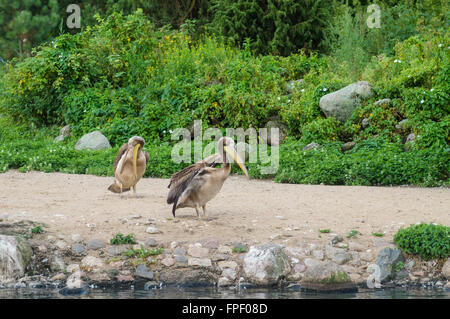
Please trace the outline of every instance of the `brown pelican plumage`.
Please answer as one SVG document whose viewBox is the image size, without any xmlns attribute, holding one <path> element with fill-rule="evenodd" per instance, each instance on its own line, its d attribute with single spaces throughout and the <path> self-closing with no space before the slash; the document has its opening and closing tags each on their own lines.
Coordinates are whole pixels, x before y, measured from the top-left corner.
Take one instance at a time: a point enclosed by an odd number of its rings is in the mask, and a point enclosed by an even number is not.
<svg viewBox="0 0 450 319">
<path fill-rule="evenodd" d="M 137 136 L 133 136 L 128 142 L 123 144 L 120 149 L 113 164 L 115 177 L 114 179 L 114 183 L 109 186 L 108 190 L 115 193 L 122 193 L 130 190 L 131 186 L 133 189 L 134 197 L 136 197 L 136 184 L 141 179 L 145 172 L 147 164 L 149 160 L 149 156 L 147 152 L 141 151 L 146 141 L 141 137 Z"/>
<path fill-rule="evenodd" d="M 173 203 L 172 212 L 174 218 L 176 209 L 186 207 L 194 207 L 199 218 L 199 208 L 202 206 L 203 216 L 206 216 L 206 203 L 216 196 L 221 189 L 223 184 L 229 175 L 231 168 L 230 160 L 227 155 L 230 155 L 233 160 L 237 163 L 248 178 L 248 173 L 242 160 L 236 151 L 233 139 L 226 137 L 222 137 L 218 142 L 218 153 L 207 157 L 203 160 L 185 168 L 182 170 L 172 175 L 168 188 L 170 188 L 167 200 L 168 205 Z M 219 168 L 215 168 L 220 163 L 224 164 Z"/>
</svg>

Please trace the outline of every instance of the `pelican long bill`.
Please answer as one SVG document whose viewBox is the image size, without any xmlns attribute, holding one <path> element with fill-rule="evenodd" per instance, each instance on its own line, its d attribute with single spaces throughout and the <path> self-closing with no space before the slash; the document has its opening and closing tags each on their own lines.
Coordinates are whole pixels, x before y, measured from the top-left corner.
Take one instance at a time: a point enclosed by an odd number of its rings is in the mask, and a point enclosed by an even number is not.
<svg viewBox="0 0 450 319">
<path fill-rule="evenodd" d="M 142 145 L 138 144 L 134 146 L 133 155 L 133 162 L 135 175 L 137 178 L 137 157 L 139 150 L 141 146 Z"/>
<path fill-rule="evenodd" d="M 235 147 L 230 147 L 224 146 L 224 150 L 228 153 L 239 166 L 245 175 L 249 178 L 249 176 L 243 160 L 241 159 L 239 155 L 234 148 Z"/>
</svg>

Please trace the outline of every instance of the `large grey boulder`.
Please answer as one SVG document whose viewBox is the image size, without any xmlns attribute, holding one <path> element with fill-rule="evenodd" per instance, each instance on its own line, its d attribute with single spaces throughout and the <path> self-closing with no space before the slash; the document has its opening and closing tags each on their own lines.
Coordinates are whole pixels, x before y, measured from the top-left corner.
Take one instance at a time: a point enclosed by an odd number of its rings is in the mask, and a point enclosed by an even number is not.
<svg viewBox="0 0 450 319">
<path fill-rule="evenodd" d="M 111 146 L 107 138 L 99 131 L 95 131 L 85 135 L 77 142 L 75 146 L 75 150 L 81 150 L 85 149 L 90 150 L 94 150 L 107 149 L 111 148 Z"/>
<path fill-rule="evenodd" d="M 32 252 L 31 246 L 25 240 L 15 236 L 0 235 L 0 282 L 7 282 L 12 281 L 21 277 L 25 274 L 26 267 L 31 260 Z"/>
<path fill-rule="evenodd" d="M 270 244 L 264 244 L 258 247 L 254 246 L 251 246 L 243 261 L 243 270 L 248 279 L 253 283 L 261 285 L 273 285 L 278 283 L 278 281 L 288 275 L 291 269 L 287 255 L 283 251 L 281 246 Z"/>
<path fill-rule="evenodd" d="M 304 274 L 301 284 L 302 290 L 306 290 L 326 292 L 341 291 L 356 291 L 357 289 L 356 285 L 351 280 L 346 271 L 340 266 L 333 262 L 329 262 L 325 263 L 319 263 L 309 267 Z"/>
<path fill-rule="evenodd" d="M 376 264 L 379 268 L 379 278 L 375 278 L 381 283 L 385 283 L 392 279 L 394 279 L 395 275 L 395 268 L 398 262 L 405 262 L 405 257 L 400 249 L 394 249 L 389 247 L 385 247 L 379 252 Z"/>
<path fill-rule="evenodd" d="M 369 83 L 365 81 L 361 81 L 359 82 L 353 83 L 339 90 L 326 95 L 321 98 L 319 102 L 319 106 L 326 116 L 327 117 L 333 117 L 344 122 L 349 119 L 354 109 L 362 102 L 373 96 L 373 91 Z"/>
</svg>

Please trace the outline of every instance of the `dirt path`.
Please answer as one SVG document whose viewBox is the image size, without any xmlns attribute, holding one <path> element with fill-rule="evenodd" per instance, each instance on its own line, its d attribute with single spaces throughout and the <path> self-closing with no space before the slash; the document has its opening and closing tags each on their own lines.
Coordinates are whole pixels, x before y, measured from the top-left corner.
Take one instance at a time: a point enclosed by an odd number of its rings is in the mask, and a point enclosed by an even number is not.
<svg viewBox="0 0 450 319">
<path fill-rule="evenodd" d="M 0 218 L 5 222 L 31 220 L 43 224 L 46 231 L 55 236 L 61 234 L 69 238 L 73 234 L 81 234 L 86 241 L 96 237 L 107 242 L 118 232 L 125 234 L 134 233 L 137 239 L 143 241 L 151 237 L 160 242 L 182 241 L 193 242 L 198 239 L 212 237 L 223 243 L 244 242 L 249 244 L 262 243 L 270 240 L 290 246 L 294 246 L 303 242 L 327 243 L 333 234 L 347 235 L 351 229 L 362 233 L 357 240 L 371 244 L 374 239 L 373 232 L 386 233 L 385 239 L 390 241 L 398 228 L 422 221 L 450 225 L 450 188 L 363 187 L 306 185 L 277 184 L 271 181 L 248 180 L 240 176 L 232 176 L 226 181 L 222 190 L 208 205 L 209 221 L 197 220 L 195 210 L 187 208 L 178 210 L 177 220 L 172 219 L 171 208 L 166 202 L 168 179 L 147 178 L 140 181 L 137 188 L 139 198 L 122 199 L 116 194 L 110 193 L 107 189 L 113 179 L 109 177 L 33 172 L 23 174 L 16 171 L 9 171 L 0 175 Z M 152 225 L 163 233 L 147 234 L 146 229 Z M 331 229 L 331 234 L 320 234 L 318 229 Z"/>
</svg>

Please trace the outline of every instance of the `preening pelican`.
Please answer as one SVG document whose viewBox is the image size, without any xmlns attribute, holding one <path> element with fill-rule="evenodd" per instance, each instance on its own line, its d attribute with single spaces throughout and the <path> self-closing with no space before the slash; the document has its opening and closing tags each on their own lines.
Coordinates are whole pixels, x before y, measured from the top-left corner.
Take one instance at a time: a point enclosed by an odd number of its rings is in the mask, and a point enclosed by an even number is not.
<svg viewBox="0 0 450 319">
<path fill-rule="evenodd" d="M 133 189 L 134 196 L 136 199 L 136 184 L 141 179 L 145 172 L 147 164 L 149 160 L 149 156 L 147 152 L 142 151 L 145 141 L 142 137 L 134 136 L 127 142 L 122 145 L 114 162 L 114 175 L 115 173 L 114 183 L 109 186 L 108 190 L 115 193 L 122 193 L 130 190 L 131 186 Z"/>
<path fill-rule="evenodd" d="M 219 152 L 208 157 L 172 175 L 168 188 L 170 188 L 167 200 L 167 204 L 173 204 L 172 213 L 175 218 L 175 209 L 186 207 L 192 207 L 196 209 L 197 216 L 200 217 L 198 209 L 202 206 L 203 216 L 206 216 L 206 203 L 216 196 L 221 189 L 223 184 L 229 175 L 231 168 L 230 159 L 226 156 L 229 155 L 237 163 L 247 177 L 249 177 L 244 163 L 236 151 L 233 139 L 226 137 L 222 137 L 218 142 L 218 148 Z M 221 162 L 223 163 L 222 167 L 214 168 Z"/>
</svg>

